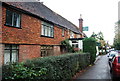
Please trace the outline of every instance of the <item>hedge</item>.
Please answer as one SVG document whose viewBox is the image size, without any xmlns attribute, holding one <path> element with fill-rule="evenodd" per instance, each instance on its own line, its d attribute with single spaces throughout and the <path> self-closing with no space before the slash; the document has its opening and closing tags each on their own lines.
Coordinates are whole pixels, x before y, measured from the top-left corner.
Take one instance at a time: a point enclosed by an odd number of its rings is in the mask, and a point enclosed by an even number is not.
<svg viewBox="0 0 120 81">
<path fill-rule="evenodd" d="M 96 45 L 96 40 L 93 38 L 85 38 L 83 41 L 83 52 L 89 52 L 90 54 L 90 63 L 93 64 L 96 58 L 96 52 L 97 54 Z"/>
<path fill-rule="evenodd" d="M 55 81 L 62 80 L 60 81 L 70 80 L 75 74 L 77 72 L 86 67 L 90 64 L 89 57 L 90 54 L 77 54 L 73 53 L 75 54 L 68 54 L 57 56 L 51 56 L 42 58 L 38 58 L 30 60 L 25 61 L 27 62 L 21 63 L 20 63 L 8 65 L 3 66 L 3 77 L 1 78 L 6 79 L 22 79 L 26 80 L 31 79 L 29 80 L 33 79 L 44 80 L 50 80 Z"/>
</svg>

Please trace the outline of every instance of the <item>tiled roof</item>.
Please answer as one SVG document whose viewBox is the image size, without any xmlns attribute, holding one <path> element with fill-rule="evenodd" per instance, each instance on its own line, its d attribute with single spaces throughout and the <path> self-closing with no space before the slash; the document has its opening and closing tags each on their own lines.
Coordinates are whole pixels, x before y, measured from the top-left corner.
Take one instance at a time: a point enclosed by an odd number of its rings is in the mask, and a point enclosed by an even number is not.
<svg viewBox="0 0 120 81">
<path fill-rule="evenodd" d="M 31 13 L 32 14 L 33 14 L 41 18 L 51 22 L 53 23 L 61 26 L 71 30 L 76 33 L 80 33 L 79 29 L 76 27 L 78 26 L 76 26 L 72 23 L 58 14 L 53 11 L 47 7 L 43 4 L 39 2 L 5 2 L 5 4 L 10 5 L 11 5 L 18 8 Z"/>
</svg>

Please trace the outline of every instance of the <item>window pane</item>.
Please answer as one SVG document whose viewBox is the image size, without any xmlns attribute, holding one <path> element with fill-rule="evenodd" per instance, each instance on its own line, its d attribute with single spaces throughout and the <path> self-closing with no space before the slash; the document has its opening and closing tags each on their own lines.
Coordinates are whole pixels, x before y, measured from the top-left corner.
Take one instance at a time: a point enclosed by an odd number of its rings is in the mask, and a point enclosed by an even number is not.
<svg viewBox="0 0 120 81">
<path fill-rule="evenodd" d="M 16 13 L 14 13 L 14 18 L 13 22 L 15 23 L 12 24 L 16 27 L 20 27 L 20 15 Z"/>
<path fill-rule="evenodd" d="M 16 50 L 12 50 L 12 62 L 17 62 L 18 60 L 18 51 Z"/>
<path fill-rule="evenodd" d="M 48 33 L 49 38 L 50 36 L 50 30 L 51 28 L 49 26 Z"/>
<path fill-rule="evenodd" d="M 51 37 L 53 37 L 53 28 L 51 28 Z"/>
<path fill-rule="evenodd" d="M 17 23 L 16 27 L 20 27 L 20 15 L 19 13 L 17 19 Z"/>
<path fill-rule="evenodd" d="M 12 49 L 18 49 L 18 45 L 12 45 Z"/>
<path fill-rule="evenodd" d="M 47 27 L 47 36 L 51 37 L 50 36 L 50 27 Z"/>
<path fill-rule="evenodd" d="M 6 13 L 6 25 L 8 25 L 12 26 L 12 22 L 13 12 L 12 12 L 9 10 L 7 10 Z"/>
<path fill-rule="evenodd" d="M 41 35 L 44 35 L 44 25 L 42 25 L 41 28 Z"/>
<path fill-rule="evenodd" d="M 47 26 L 45 26 L 45 36 L 47 36 Z"/>
<path fill-rule="evenodd" d="M 11 45 L 5 45 L 5 49 L 10 49 L 11 47 Z"/>
<path fill-rule="evenodd" d="M 9 64 L 10 60 L 10 50 L 5 50 L 4 53 L 4 64 Z"/>
</svg>

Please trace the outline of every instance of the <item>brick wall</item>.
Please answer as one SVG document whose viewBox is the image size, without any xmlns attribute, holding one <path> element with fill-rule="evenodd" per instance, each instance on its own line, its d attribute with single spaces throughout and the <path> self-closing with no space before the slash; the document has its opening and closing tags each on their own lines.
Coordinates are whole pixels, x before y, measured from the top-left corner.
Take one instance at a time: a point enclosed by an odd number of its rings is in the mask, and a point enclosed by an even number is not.
<svg viewBox="0 0 120 81">
<path fill-rule="evenodd" d="M 3 60 L 4 56 L 3 54 L 4 52 L 4 45 L 2 44 L 0 44 L 0 67 L 2 63 L 3 65 L 4 62 L 4 58 Z"/>
<path fill-rule="evenodd" d="M 31 59 L 33 58 L 40 57 L 41 52 L 40 49 L 40 45 L 54 45 L 54 55 L 58 55 L 61 54 L 60 47 L 60 43 L 61 41 L 66 39 L 70 37 L 69 32 L 69 30 L 65 29 L 65 33 L 63 38 L 62 33 L 62 28 L 55 25 L 54 26 L 54 38 L 42 37 L 41 36 L 41 20 L 37 18 L 30 16 L 26 14 L 24 14 L 20 12 L 19 12 L 21 15 L 21 28 L 19 28 L 9 27 L 5 25 L 6 15 L 6 9 L 4 6 L 2 9 L 2 41 L 0 41 L 0 43 L 9 44 L 19 44 L 19 62 L 23 61 L 27 59 Z M 76 35 L 75 36 L 76 38 Z"/>
<path fill-rule="evenodd" d="M 40 45 L 19 45 L 19 62 L 24 61 L 28 59 L 37 58 L 35 57 L 40 57 Z"/>
<path fill-rule="evenodd" d="M 66 36 L 62 37 L 62 28 L 58 27 L 59 26 L 54 26 L 54 38 L 41 37 L 41 20 L 25 14 L 21 14 L 21 29 L 16 28 L 12 27 L 9 27 L 4 25 L 5 23 L 6 12 L 6 8 L 3 8 L 3 22 L 2 26 L 3 30 L 2 29 L 3 33 L 2 36 L 2 41 L 3 43 L 7 43 L 22 44 L 40 44 L 44 45 L 42 44 L 47 45 L 60 45 L 60 42 L 65 39 L 68 38 L 68 34 L 66 30 L 65 31 L 65 35 Z"/>
<path fill-rule="evenodd" d="M 57 56 L 55 55 L 60 55 L 61 54 L 60 50 L 60 46 L 54 46 L 54 55 Z"/>
</svg>

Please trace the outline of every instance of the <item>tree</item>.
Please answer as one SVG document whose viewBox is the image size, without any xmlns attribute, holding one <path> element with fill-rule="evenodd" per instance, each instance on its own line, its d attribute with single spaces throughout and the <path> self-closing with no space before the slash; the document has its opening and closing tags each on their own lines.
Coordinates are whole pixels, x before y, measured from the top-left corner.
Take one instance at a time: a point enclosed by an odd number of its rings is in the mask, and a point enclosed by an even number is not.
<svg viewBox="0 0 120 81">
<path fill-rule="evenodd" d="M 98 48 L 99 46 L 99 50 L 103 51 L 102 52 L 102 54 L 104 49 L 106 54 L 106 45 L 107 45 L 104 39 L 103 33 L 101 31 L 99 32 L 97 33 L 99 34 L 95 34 L 93 31 L 93 34 L 90 36 L 98 41 L 96 41 L 97 43 Z"/>
<path fill-rule="evenodd" d="M 97 33 L 99 34 L 95 34 L 93 31 L 93 35 L 92 33 L 91 37 L 97 40 L 97 42 L 99 42 L 101 46 L 105 46 L 106 45 L 103 34 L 100 30 L 100 32 Z"/>
<path fill-rule="evenodd" d="M 120 29 L 119 31 L 120 25 L 120 19 L 119 21 L 115 23 L 115 34 L 114 41 L 114 45 L 115 49 L 120 50 Z"/>
</svg>

